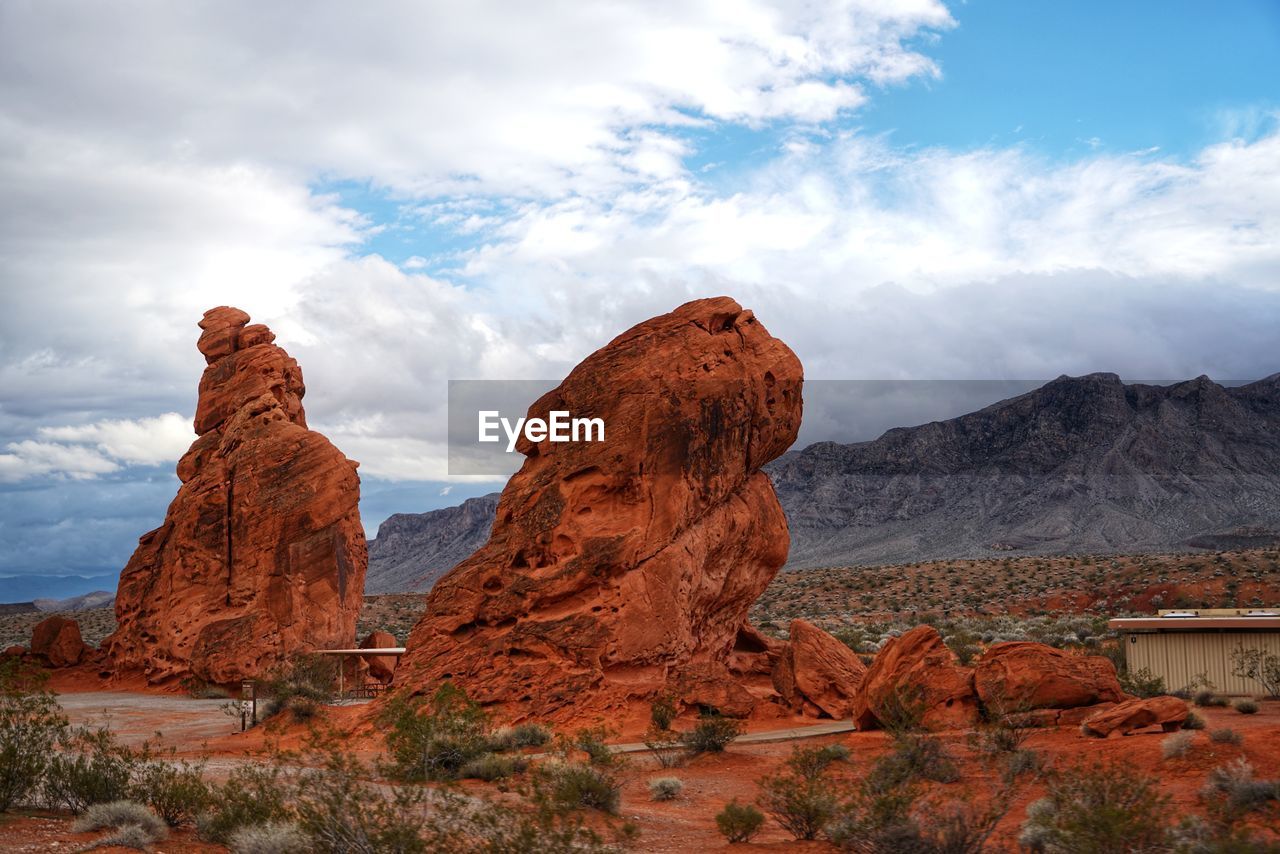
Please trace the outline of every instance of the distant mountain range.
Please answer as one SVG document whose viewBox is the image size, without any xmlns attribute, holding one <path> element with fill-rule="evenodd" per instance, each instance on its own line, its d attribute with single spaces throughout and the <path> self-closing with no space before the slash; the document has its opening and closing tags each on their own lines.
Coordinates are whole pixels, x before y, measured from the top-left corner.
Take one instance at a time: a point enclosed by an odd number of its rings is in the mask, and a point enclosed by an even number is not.
<svg viewBox="0 0 1280 854">
<path fill-rule="evenodd" d="M 0 577 L 0 602 L 29 604 L 38 599 L 45 598 L 57 600 L 95 594 L 104 590 L 114 591 L 117 585 L 119 572 L 87 576 L 75 575 L 20 575 Z"/>
<path fill-rule="evenodd" d="M 1169 386 L 1125 384 L 1114 374 L 1093 374 L 1079 378 L 1061 377 L 1033 391 L 953 419 L 889 431 L 872 441 L 844 444 L 824 441 L 785 455 L 768 466 L 793 535 L 788 567 L 862 565 L 1012 554 L 1130 553 L 1250 547 L 1280 542 L 1280 374 L 1245 386 L 1227 388 L 1203 377 Z M 369 592 L 423 590 L 486 540 L 497 505 L 497 493 L 425 514 L 398 514 L 385 521 L 370 544 Z"/>
</svg>

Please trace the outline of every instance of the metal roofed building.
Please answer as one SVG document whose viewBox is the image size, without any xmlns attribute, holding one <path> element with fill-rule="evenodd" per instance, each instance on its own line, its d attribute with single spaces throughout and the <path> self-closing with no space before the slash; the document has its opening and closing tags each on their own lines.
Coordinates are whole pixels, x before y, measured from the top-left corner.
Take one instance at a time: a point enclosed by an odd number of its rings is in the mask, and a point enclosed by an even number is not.
<svg viewBox="0 0 1280 854">
<path fill-rule="evenodd" d="M 1238 649 L 1260 649 L 1267 653 L 1280 657 L 1280 609 L 1255 608 L 1251 609 L 1187 609 L 1159 611 L 1156 617 L 1118 618 L 1109 621 L 1109 626 L 1120 634 L 1129 671 L 1135 672 L 1144 668 L 1163 679 L 1169 691 L 1190 686 L 1202 673 L 1221 695 L 1258 696 L 1264 692 L 1256 681 L 1233 675 L 1232 651 Z"/>
</svg>

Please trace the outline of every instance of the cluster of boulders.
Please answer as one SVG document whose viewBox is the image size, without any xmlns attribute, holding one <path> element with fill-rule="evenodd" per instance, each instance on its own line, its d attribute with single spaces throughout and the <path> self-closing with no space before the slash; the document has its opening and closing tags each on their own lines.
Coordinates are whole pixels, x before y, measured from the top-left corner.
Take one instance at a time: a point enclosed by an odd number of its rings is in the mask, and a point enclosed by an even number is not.
<svg viewBox="0 0 1280 854">
<path fill-rule="evenodd" d="M 1173 697 L 1137 698 L 1124 693 L 1112 661 L 1102 656 L 1078 655 L 1035 642 L 1001 642 L 985 650 L 970 667 L 962 664 L 933 627 L 924 624 L 888 641 L 868 667 L 842 643 L 801 619 L 791 624 L 791 640 L 771 673 L 780 697 L 796 712 L 818 711 L 833 718 L 851 717 L 859 729 L 917 722 L 930 729 L 966 728 L 976 725 L 983 714 L 1001 717 L 1018 726 L 1080 725 L 1086 734 L 1099 737 L 1159 724 L 1167 730 L 1180 728 L 1188 713 L 1186 702 Z"/>
<path fill-rule="evenodd" d="M 992 710 L 1038 725 L 1078 723 L 1095 736 L 1155 724 L 1176 728 L 1186 716 L 1185 704 L 1170 697 L 1139 701 L 1124 694 L 1110 661 L 1030 643 L 997 643 L 969 666 L 961 663 L 934 629 L 924 625 L 887 642 L 869 665 L 845 645 L 809 622 L 795 620 L 786 641 L 772 639 L 747 623 L 748 611 L 785 561 L 790 541 L 785 517 L 763 465 L 783 454 L 796 438 L 801 418 L 802 367 L 793 352 L 731 298 L 694 301 L 630 329 L 590 356 L 528 410 L 529 418 L 546 418 L 552 410 L 605 422 L 606 441 L 558 443 L 519 439 L 525 461 L 503 490 L 489 541 L 435 584 L 399 667 L 394 656 L 367 655 L 358 672 L 410 693 L 428 693 L 447 680 L 512 717 L 569 718 L 669 696 L 681 704 L 739 717 L 785 710 L 876 727 L 910 712 L 931 729 L 970 727 Z M 305 424 L 302 372 L 267 329 L 236 308 L 206 311 L 198 346 L 207 360 L 194 423 L 198 437 L 176 467 L 182 485 L 161 527 L 145 535 L 121 577 L 116 603 L 118 628 L 103 645 L 111 667 L 166 684 L 188 677 L 224 684 L 261 675 L 299 652 L 353 645 L 367 562 L 355 463 Z M 29 655 L 54 666 L 76 665 L 91 656 L 74 621 L 54 616 L 37 625 Z M 359 644 L 364 650 L 395 646 L 395 637 L 376 631 Z"/>
</svg>

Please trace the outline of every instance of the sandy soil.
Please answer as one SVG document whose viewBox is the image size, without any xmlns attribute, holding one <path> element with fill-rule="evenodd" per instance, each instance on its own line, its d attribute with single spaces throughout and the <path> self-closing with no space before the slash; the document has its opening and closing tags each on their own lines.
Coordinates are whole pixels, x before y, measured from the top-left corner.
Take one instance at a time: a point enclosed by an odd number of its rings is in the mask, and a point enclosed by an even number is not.
<svg viewBox="0 0 1280 854">
<path fill-rule="evenodd" d="M 732 744 L 724 754 L 702 756 L 678 769 L 662 769 L 651 756 L 640 752 L 626 756 L 621 817 L 640 827 L 639 841 L 633 850 L 651 852 L 725 851 L 834 851 L 824 843 L 798 843 L 771 820 L 752 844 L 728 847 L 716 829 L 713 816 L 730 800 L 755 801 L 758 779 L 778 769 L 798 742 L 743 741 Z M 1066 767 L 1095 758 L 1120 761 L 1159 780 L 1180 814 L 1204 811 L 1197 795 L 1211 769 L 1242 755 L 1254 765 L 1260 778 L 1280 779 L 1280 701 L 1263 701 L 1258 715 L 1244 716 L 1228 708 L 1196 709 L 1207 722 L 1207 730 L 1196 733 L 1192 753 L 1183 759 L 1163 760 L 1159 730 L 1103 740 L 1083 738 L 1075 728 L 1036 731 L 1025 746 L 1041 752 L 1050 765 Z M 210 772 L 217 777 L 232 765 L 264 754 L 269 746 L 300 747 L 306 737 L 306 726 L 269 724 L 244 733 L 220 710 L 224 701 L 198 700 L 173 695 L 121 691 L 66 692 L 60 698 L 70 717 L 77 722 L 106 724 L 124 740 L 134 744 L 161 731 L 161 743 L 177 746 L 182 754 L 211 756 Z M 10 818 L 0 826 L 0 851 L 73 850 L 94 836 L 70 833 L 70 818 L 43 814 Z M 928 792 L 940 797 L 985 800 L 994 789 L 995 770 L 966 747 L 964 732 L 940 734 L 963 771 L 962 783 L 928 785 Z M 367 759 L 378 753 L 379 735 L 369 719 L 370 707 L 355 705 L 327 709 L 324 724 L 348 733 L 347 743 Z M 850 732 L 804 739 L 803 745 L 842 743 L 851 750 L 851 762 L 840 772 L 857 777 L 887 748 L 887 737 L 881 732 Z M 1043 786 L 1033 781 L 1021 787 L 997 831 L 994 850 L 1011 850 L 1028 803 L 1043 794 Z M 684 782 L 684 792 L 672 802 L 652 802 L 646 784 L 657 776 L 676 776 Z M 813 720 L 783 718 L 754 722 L 748 730 L 760 737 L 799 725 L 813 725 Z M 193 842 L 189 834 L 178 834 L 160 846 L 159 851 L 209 851 L 222 849 Z M 617 742 L 634 741 L 643 721 L 637 713 L 619 717 Z M 1226 726 L 1243 735 L 1243 746 L 1213 743 L 1206 733 Z M 1256 818 L 1259 829 L 1268 825 L 1280 839 L 1280 810 Z M 486 784 L 468 784 L 467 788 L 485 791 Z"/>
</svg>

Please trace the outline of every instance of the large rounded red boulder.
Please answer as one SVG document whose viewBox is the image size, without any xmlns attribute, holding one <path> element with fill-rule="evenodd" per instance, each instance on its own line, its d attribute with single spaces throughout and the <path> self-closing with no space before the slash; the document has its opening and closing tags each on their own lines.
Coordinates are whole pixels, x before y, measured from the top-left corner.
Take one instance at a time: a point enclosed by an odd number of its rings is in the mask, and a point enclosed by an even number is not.
<svg viewBox="0 0 1280 854">
<path fill-rule="evenodd" d="M 934 730 L 973 726 L 978 719 L 980 710 L 972 668 L 964 667 L 933 626 L 924 625 L 915 628 L 885 643 L 866 672 L 853 706 L 853 719 L 859 730 L 896 724 L 896 719 L 905 717 Z"/>
<path fill-rule="evenodd" d="M 604 421 L 604 442 L 518 442 L 525 461 L 502 492 L 489 542 L 434 585 L 423 616 L 411 633 L 394 683 L 416 693 L 450 679 L 483 704 L 511 704 L 513 714 L 570 715 L 576 709 L 605 709 L 670 691 L 683 701 L 743 714 L 755 700 L 735 683 L 729 666 L 749 609 L 786 559 L 789 542 L 786 520 L 763 465 L 781 455 L 795 440 L 801 417 L 802 368 L 794 353 L 733 299 L 722 297 L 692 302 L 627 330 L 576 367 L 560 385 L 530 406 L 528 417 L 546 419 L 551 410 Z"/>
<path fill-rule="evenodd" d="M 52 667 L 64 667 L 76 665 L 84 659 L 89 649 L 83 642 L 78 621 L 61 616 L 55 615 L 47 618 L 33 626 L 30 654 L 44 658 Z"/>
<path fill-rule="evenodd" d="M 852 715 L 857 695 L 867 670 L 861 659 L 845 644 L 805 620 L 797 619 L 790 624 L 790 638 L 772 673 L 773 685 L 786 703 L 794 709 L 836 719 L 844 719 Z"/>
<path fill-rule="evenodd" d="M 1012 713 L 1040 709 L 1065 709 L 1107 702 L 1116 703 L 1125 699 L 1114 665 L 1105 657 L 1073 654 L 1043 644 L 1031 642 L 1007 642 L 993 645 L 980 656 L 974 667 L 976 691 L 986 709 Z"/>
</svg>

